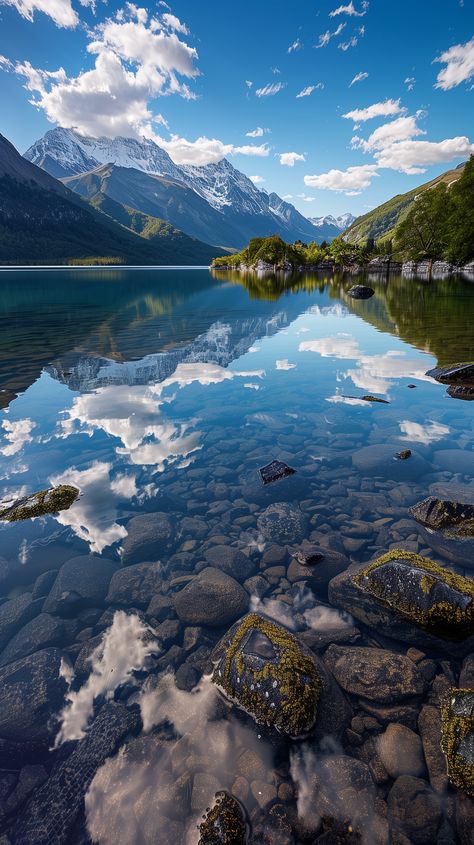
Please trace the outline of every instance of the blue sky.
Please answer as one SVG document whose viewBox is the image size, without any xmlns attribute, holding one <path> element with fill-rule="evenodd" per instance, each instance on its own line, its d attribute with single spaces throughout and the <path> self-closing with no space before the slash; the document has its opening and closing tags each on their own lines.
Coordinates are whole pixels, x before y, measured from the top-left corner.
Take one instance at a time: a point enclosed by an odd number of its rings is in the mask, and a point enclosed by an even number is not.
<svg viewBox="0 0 474 845">
<path fill-rule="evenodd" d="M 307 217 L 349 211 L 359 215 L 395 194 L 404 192 L 466 159 L 474 147 L 474 0 L 319 0 L 292 0 L 291 4 L 273 0 L 239 0 L 238 4 L 213 0 L 178 0 L 172 3 L 77 0 L 0 0 L 1 132 L 22 151 L 54 125 L 73 126 L 84 134 L 151 136 L 179 163 L 209 163 L 225 155 L 262 188 L 289 198 Z"/>
</svg>

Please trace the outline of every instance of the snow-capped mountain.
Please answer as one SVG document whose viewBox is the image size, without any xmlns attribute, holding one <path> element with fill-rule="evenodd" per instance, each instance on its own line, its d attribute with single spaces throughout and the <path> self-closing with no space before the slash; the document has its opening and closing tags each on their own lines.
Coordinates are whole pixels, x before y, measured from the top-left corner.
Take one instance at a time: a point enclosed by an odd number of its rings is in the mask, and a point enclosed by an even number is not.
<svg viewBox="0 0 474 845">
<path fill-rule="evenodd" d="M 325 226 L 334 226 L 342 232 L 352 224 L 356 218 L 350 213 L 348 212 L 336 217 L 332 215 L 328 215 L 321 217 L 316 217 L 308 218 L 313 225 L 317 228 L 321 228 Z"/>
<path fill-rule="evenodd" d="M 302 240 L 318 240 L 313 224 L 290 204 L 283 201 L 278 195 L 259 190 L 251 180 L 226 160 L 200 167 L 176 165 L 165 151 L 151 140 L 119 137 L 113 139 L 84 137 L 70 129 L 56 128 L 49 131 L 26 151 L 25 158 L 38 165 L 57 178 L 81 177 L 109 164 L 121 172 L 128 168 L 131 179 L 137 171 L 155 180 L 160 179 L 160 201 L 151 212 L 150 199 L 152 184 L 146 180 L 138 179 L 133 194 L 133 208 L 148 214 L 152 213 L 182 228 L 186 233 L 221 246 L 242 248 L 251 237 L 278 234 L 287 241 Z M 113 180 L 115 187 L 114 200 L 130 205 L 130 191 L 121 199 L 116 179 L 101 180 L 101 190 L 107 192 Z M 90 183 L 85 191 L 83 178 L 68 180 L 69 187 L 91 198 Z M 198 228 L 196 214 L 198 198 L 206 202 L 207 213 L 201 214 Z M 189 202 L 192 207 L 192 229 L 185 226 Z M 146 188 L 147 197 L 142 196 L 138 181 Z M 169 203 L 166 195 L 169 191 Z"/>
</svg>

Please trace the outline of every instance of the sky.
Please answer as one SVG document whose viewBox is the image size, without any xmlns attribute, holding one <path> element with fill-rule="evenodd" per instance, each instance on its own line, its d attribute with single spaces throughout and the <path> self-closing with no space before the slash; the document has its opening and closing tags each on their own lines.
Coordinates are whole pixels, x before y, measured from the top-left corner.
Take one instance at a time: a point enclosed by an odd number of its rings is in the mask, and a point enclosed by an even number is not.
<svg viewBox="0 0 474 845">
<path fill-rule="evenodd" d="M 348 211 L 358 216 L 393 196 L 411 189 L 465 160 L 474 149 L 474 0 L 291 0 L 214 0 L 128 3 L 106 0 L 0 0 L 0 131 L 22 152 L 55 125 L 74 128 L 83 135 L 151 137 L 179 164 L 208 164 L 225 156 L 263 190 L 274 191 L 293 203 L 305 216 L 338 215 Z"/>
</svg>

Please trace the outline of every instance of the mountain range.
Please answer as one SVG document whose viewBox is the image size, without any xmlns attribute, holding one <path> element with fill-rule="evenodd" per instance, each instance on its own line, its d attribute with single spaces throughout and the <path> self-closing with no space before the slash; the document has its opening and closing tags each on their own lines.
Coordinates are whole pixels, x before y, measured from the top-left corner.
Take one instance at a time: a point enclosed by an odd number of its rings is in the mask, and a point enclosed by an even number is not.
<svg viewBox="0 0 474 845">
<path fill-rule="evenodd" d="M 81 196 L 101 206 L 104 196 L 137 211 L 165 220 L 193 237 L 220 247 L 239 249 L 252 237 L 277 234 L 287 241 L 322 241 L 341 233 L 342 229 L 330 219 L 330 227 L 321 223 L 314 224 L 275 193 L 259 190 L 248 177 L 239 171 L 227 160 L 198 167 L 177 165 L 164 150 L 151 140 L 120 137 L 113 139 L 84 137 L 72 130 L 58 127 L 49 131 L 25 152 L 25 158 L 45 170 Z"/>
<path fill-rule="evenodd" d="M 315 217 L 309 218 L 310 221 L 318 230 L 320 238 L 324 238 L 325 240 L 329 241 L 337 237 L 349 227 L 351 226 L 356 219 L 356 217 L 350 213 L 346 213 L 335 218 L 333 215 L 328 215 L 321 217 Z"/>
</svg>

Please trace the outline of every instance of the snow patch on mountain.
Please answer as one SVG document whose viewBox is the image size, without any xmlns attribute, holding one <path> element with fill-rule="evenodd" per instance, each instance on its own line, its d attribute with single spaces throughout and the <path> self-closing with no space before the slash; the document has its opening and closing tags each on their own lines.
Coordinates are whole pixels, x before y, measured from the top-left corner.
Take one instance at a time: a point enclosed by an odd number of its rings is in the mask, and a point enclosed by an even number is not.
<svg viewBox="0 0 474 845">
<path fill-rule="evenodd" d="M 336 217 L 332 215 L 328 215 L 321 217 L 316 217 L 308 218 L 313 225 L 317 228 L 320 228 L 324 226 L 334 226 L 342 232 L 352 224 L 356 218 L 350 213 L 348 212 Z"/>
</svg>

